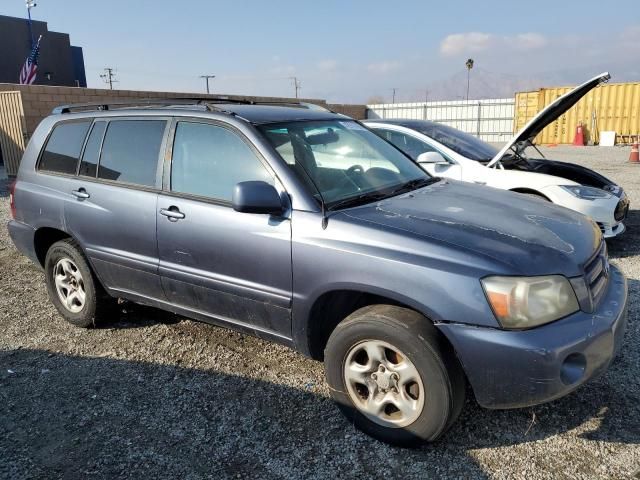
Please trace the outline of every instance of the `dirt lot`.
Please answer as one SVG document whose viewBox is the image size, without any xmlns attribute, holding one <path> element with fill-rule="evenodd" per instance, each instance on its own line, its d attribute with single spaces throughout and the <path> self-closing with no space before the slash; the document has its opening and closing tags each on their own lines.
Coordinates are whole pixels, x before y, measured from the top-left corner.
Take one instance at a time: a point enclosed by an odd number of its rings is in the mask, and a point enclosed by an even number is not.
<svg viewBox="0 0 640 480">
<path fill-rule="evenodd" d="M 470 398 L 458 423 L 439 443 L 414 450 L 393 448 L 362 435 L 341 417 L 329 398 L 321 365 L 286 348 L 149 309 L 126 304 L 110 323 L 93 330 L 74 329 L 63 322 L 47 299 L 42 273 L 14 250 L 5 228 L 0 228 L 0 477 L 5 478 L 323 478 L 630 478 L 640 478 L 640 307 L 640 212 L 633 210 L 624 237 L 609 243 L 611 257 L 630 279 L 630 321 L 622 352 L 607 374 L 565 398 L 546 405 L 518 411 L 483 411 Z M 544 150 L 547 155 L 559 159 L 571 158 L 616 180 L 628 191 L 634 208 L 640 208 L 640 166 L 626 164 L 629 148 L 610 149 L 558 147 Z M 6 185 L 0 181 L 0 224 L 5 225 L 9 215 Z"/>
</svg>

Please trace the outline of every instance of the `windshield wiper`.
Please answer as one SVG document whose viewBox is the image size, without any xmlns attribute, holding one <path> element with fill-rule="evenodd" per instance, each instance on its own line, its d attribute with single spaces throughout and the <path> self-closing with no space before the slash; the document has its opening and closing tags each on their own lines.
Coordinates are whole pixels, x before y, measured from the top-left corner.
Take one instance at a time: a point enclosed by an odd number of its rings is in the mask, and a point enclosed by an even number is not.
<svg viewBox="0 0 640 480">
<path fill-rule="evenodd" d="M 438 180 L 438 177 L 423 177 L 408 181 L 403 184 L 392 190 L 391 194 L 397 194 L 403 192 L 408 192 L 431 184 Z"/>
<path fill-rule="evenodd" d="M 386 198 L 389 194 L 389 192 L 384 192 L 375 191 L 371 192 L 363 193 L 362 194 L 339 201 L 335 204 L 331 205 L 327 208 L 330 211 L 336 210 L 341 208 L 345 208 L 359 205 Z"/>
<path fill-rule="evenodd" d="M 387 198 L 403 192 L 408 192 L 433 183 L 440 179 L 436 177 L 426 177 L 408 181 L 391 190 L 367 192 L 338 202 L 328 207 L 330 211 L 359 205 Z"/>
</svg>

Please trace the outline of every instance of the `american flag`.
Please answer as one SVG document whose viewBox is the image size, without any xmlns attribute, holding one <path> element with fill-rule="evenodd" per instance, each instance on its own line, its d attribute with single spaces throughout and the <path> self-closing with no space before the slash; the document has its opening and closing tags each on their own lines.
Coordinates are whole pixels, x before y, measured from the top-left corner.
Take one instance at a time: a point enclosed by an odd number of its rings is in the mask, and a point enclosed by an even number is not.
<svg viewBox="0 0 640 480">
<path fill-rule="evenodd" d="M 37 68 L 37 61 L 39 53 L 41 36 L 40 36 L 37 41 L 20 72 L 19 79 L 19 84 L 33 84 L 36 78 Z"/>
</svg>

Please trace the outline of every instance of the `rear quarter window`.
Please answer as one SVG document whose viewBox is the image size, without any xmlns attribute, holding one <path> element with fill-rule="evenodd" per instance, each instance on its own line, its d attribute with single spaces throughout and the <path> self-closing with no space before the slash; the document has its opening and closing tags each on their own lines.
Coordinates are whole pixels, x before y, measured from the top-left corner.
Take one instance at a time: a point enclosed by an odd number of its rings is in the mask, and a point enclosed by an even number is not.
<svg viewBox="0 0 640 480">
<path fill-rule="evenodd" d="M 49 172 L 68 174 L 75 175 L 84 140 L 91 124 L 91 120 L 83 122 L 75 122 L 61 123 L 55 126 L 46 144 L 39 163 L 39 170 Z"/>
</svg>

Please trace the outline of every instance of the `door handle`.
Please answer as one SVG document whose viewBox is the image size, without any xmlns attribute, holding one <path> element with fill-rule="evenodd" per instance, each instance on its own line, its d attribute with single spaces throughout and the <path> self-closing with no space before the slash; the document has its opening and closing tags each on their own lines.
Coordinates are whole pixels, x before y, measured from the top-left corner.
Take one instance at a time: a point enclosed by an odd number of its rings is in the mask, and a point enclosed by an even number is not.
<svg viewBox="0 0 640 480">
<path fill-rule="evenodd" d="M 178 207 L 174 206 L 170 206 L 169 208 L 165 209 L 164 208 L 159 210 L 159 213 L 164 216 L 168 217 L 169 220 L 174 221 L 185 218 L 185 214 L 179 211 Z"/>
<path fill-rule="evenodd" d="M 80 188 L 77 190 L 75 190 L 71 192 L 74 196 L 81 200 L 85 199 L 90 198 L 90 194 L 84 189 L 86 188 Z"/>
</svg>

